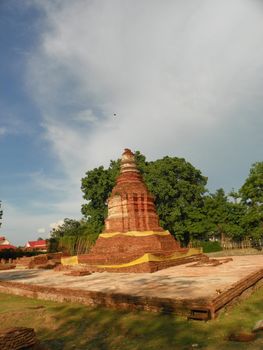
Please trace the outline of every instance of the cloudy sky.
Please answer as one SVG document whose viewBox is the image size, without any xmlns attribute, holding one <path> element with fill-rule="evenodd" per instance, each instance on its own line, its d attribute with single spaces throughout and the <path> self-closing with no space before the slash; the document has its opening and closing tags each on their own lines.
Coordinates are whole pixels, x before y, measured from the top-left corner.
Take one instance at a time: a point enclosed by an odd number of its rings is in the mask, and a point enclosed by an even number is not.
<svg viewBox="0 0 263 350">
<path fill-rule="evenodd" d="M 110 159 L 117 159 L 125 147 L 141 151 L 150 161 L 167 155 L 183 157 L 209 177 L 208 188 L 211 192 L 221 187 L 228 191 L 239 188 L 247 176 L 252 163 L 263 160 L 263 2 L 259 0 L 184 0 L 0 0 L 0 154 L 1 158 L 0 185 L 0 198 L 3 203 L 4 215 L 0 235 L 6 235 L 13 244 L 23 244 L 30 239 L 49 236 L 50 226 L 66 217 L 79 218 L 82 199 L 80 180 L 86 171 L 102 164 L 108 166 Z"/>
</svg>

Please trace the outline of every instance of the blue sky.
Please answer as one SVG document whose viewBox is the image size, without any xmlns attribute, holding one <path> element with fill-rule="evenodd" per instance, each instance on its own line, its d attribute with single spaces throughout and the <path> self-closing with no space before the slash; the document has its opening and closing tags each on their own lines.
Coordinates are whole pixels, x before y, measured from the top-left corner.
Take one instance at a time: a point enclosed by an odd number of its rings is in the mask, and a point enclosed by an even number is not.
<svg viewBox="0 0 263 350">
<path fill-rule="evenodd" d="M 1 158 L 0 191 L 4 212 L 1 234 L 6 235 L 13 244 L 24 244 L 27 240 L 39 237 L 48 237 L 51 226 L 67 217 L 80 218 L 81 199 L 80 180 L 88 170 L 102 164 L 107 166 L 110 160 L 119 157 L 125 147 L 141 151 L 150 161 L 166 155 L 184 157 L 209 177 L 208 188 L 211 192 L 221 187 L 228 191 L 239 188 L 247 176 L 252 162 L 262 161 L 263 133 L 263 3 L 258 0 L 224 0 L 216 3 L 206 0 L 194 0 L 186 2 L 170 0 L 163 1 L 151 0 L 134 1 L 128 0 L 63 0 L 1 0 L 0 5 L 0 152 Z"/>
</svg>

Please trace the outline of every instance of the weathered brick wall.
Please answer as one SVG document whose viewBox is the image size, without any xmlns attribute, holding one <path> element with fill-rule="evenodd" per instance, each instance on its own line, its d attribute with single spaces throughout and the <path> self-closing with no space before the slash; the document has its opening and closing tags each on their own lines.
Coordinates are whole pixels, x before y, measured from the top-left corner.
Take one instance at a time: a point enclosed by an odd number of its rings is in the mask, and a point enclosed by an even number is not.
<svg viewBox="0 0 263 350">
<path fill-rule="evenodd" d="M 193 300 L 176 300 L 154 297 L 131 295 L 120 293 L 116 293 L 93 291 L 89 291 L 65 288 L 58 288 L 35 285 L 24 284 L 15 282 L 8 282 L 0 281 L 0 291 L 3 292 L 18 295 L 45 300 L 50 300 L 60 302 L 74 302 L 79 303 L 93 307 L 101 306 L 121 310 L 142 310 L 154 312 L 174 312 L 177 314 L 188 315 L 189 310 L 192 306 Z M 207 306 L 207 300 L 199 300 L 200 305 Z"/>
<path fill-rule="evenodd" d="M 141 256 L 144 252 L 150 253 L 154 253 L 171 254 L 175 250 L 184 251 L 177 242 L 172 235 L 168 234 L 166 236 L 162 236 L 155 234 L 151 234 L 153 235 L 137 237 L 135 236 L 130 236 L 118 235 L 108 238 L 99 237 L 96 242 L 96 244 L 91 250 L 91 254 L 108 254 L 110 255 L 119 254 L 120 256 L 126 254 L 131 254 Z"/>
<path fill-rule="evenodd" d="M 16 259 L 16 265 L 20 267 L 20 266 L 23 267 L 31 268 L 33 267 L 32 258 L 30 257 L 23 257 Z"/>
<path fill-rule="evenodd" d="M 61 252 L 57 252 L 55 253 L 49 253 L 47 254 L 48 260 L 52 259 L 53 260 L 59 260 L 62 258 L 60 257 L 66 256 L 69 254 L 65 254 Z"/>
<path fill-rule="evenodd" d="M 55 253 L 41 254 L 36 256 L 30 257 L 25 257 L 19 258 L 14 261 L 14 264 L 18 266 L 19 267 L 31 268 L 40 267 L 45 268 L 50 268 L 54 267 L 61 262 L 61 257 L 65 255 L 64 254 L 60 252 L 59 253 Z"/>
<path fill-rule="evenodd" d="M 135 265 L 124 267 L 116 267 L 112 268 L 108 267 L 97 267 L 94 265 L 89 265 L 90 260 L 90 256 L 88 255 L 82 255 L 78 256 L 79 263 L 83 264 L 87 264 L 86 269 L 94 272 L 103 272 L 103 271 L 119 273 L 125 272 L 140 273 L 150 272 L 151 273 L 163 269 L 170 267 L 188 263 L 192 262 L 196 262 L 202 259 L 203 255 L 201 254 L 194 255 L 187 257 L 180 258 L 172 260 L 160 261 L 154 261 L 146 262 Z M 105 263 L 105 258 L 98 256 L 97 259 L 101 259 L 101 262 Z M 114 265 L 114 263 L 111 264 Z M 117 266 L 117 261 L 116 264 Z"/>
</svg>

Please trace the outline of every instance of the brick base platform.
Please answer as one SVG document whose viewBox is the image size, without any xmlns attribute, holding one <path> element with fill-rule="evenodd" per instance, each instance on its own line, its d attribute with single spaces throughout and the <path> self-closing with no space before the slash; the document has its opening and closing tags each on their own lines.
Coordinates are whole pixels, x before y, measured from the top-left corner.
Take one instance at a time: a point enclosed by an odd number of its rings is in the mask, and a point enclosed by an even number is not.
<svg viewBox="0 0 263 350">
<path fill-rule="evenodd" d="M 92 272 L 103 272 L 126 273 L 151 273 L 156 272 L 160 270 L 179 265 L 186 264 L 192 262 L 198 262 L 205 258 L 205 255 L 201 254 L 194 254 L 196 255 L 187 256 L 170 260 L 156 261 L 149 261 L 136 264 L 126 267 L 124 263 L 123 266 L 116 265 L 108 266 L 98 265 L 100 266 L 93 265 L 89 265 L 89 263 L 84 256 L 78 256 L 78 261 L 83 266 L 79 267 Z"/>
<path fill-rule="evenodd" d="M 252 256 L 232 257 L 232 261 L 228 259 L 221 259 L 220 264 L 209 264 L 204 261 L 203 265 L 192 263 L 164 269 L 153 274 L 145 273 L 140 274 L 132 273 L 125 273 L 117 274 L 104 272 L 83 276 L 79 275 L 73 276 L 64 275 L 64 272 L 58 272 L 47 270 L 0 271 L 0 292 L 13 294 L 42 299 L 63 302 L 76 302 L 91 306 L 101 306 L 119 309 L 140 310 L 174 313 L 187 316 L 189 318 L 205 320 L 215 318 L 222 308 L 234 302 L 241 296 L 247 296 L 256 288 L 263 285 L 263 255 Z"/>
<path fill-rule="evenodd" d="M 87 270 L 100 272 L 104 271 L 113 272 L 154 272 L 168 267 L 175 266 L 193 261 L 198 261 L 202 256 L 200 249 L 192 248 L 190 249 L 181 247 L 171 234 L 167 231 L 131 231 L 126 233 L 104 233 L 100 235 L 90 253 L 77 256 L 77 263 L 86 265 Z M 62 259 L 62 263 L 66 265 L 67 261 L 76 264 L 75 260 L 70 258 Z"/>
</svg>

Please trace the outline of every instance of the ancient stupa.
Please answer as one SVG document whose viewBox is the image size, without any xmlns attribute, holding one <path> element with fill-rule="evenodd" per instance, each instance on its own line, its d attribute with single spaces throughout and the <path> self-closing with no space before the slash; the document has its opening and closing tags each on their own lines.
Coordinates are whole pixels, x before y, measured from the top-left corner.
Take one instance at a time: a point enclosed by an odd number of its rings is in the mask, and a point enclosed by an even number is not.
<svg viewBox="0 0 263 350">
<path fill-rule="evenodd" d="M 159 219 L 156 210 L 153 197 L 149 192 L 136 165 L 134 155 L 129 149 L 125 149 L 124 153 L 122 154 L 120 174 L 117 179 L 116 184 L 108 200 L 108 216 L 105 222 L 105 231 L 100 234 L 94 246 L 88 254 L 78 256 L 78 263 L 86 264 L 94 271 L 127 272 L 153 272 L 161 269 L 195 260 L 198 258 L 199 250 L 193 249 L 181 248 L 179 244 L 171 234 L 163 229 L 159 224 Z"/>
</svg>

